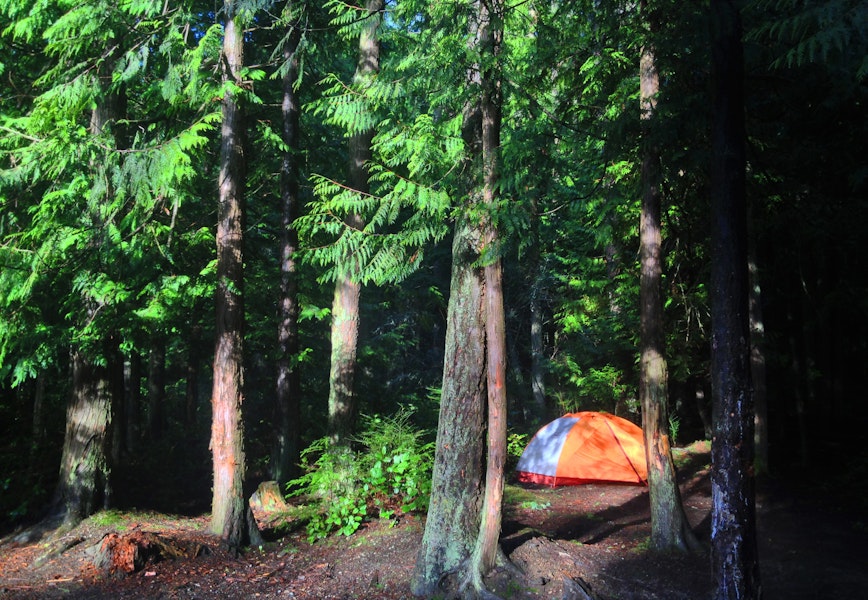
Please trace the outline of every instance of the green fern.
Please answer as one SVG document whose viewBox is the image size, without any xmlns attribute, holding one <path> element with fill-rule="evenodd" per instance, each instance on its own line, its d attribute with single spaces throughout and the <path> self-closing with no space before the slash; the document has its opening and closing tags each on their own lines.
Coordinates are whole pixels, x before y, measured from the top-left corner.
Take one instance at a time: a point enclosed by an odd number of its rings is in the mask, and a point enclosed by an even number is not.
<svg viewBox="0 0 868 600">
<path fill-rule="evenodd" d="M 816 62 L 829 62 L 834 57 L 847 57 L 857 63 L 854 75 L 860 80 L 868 73 L 868 3 L 864 0 L 827 0 L 823 1 L 799 0 L 758 0 L 752 8 L 762 13 L 776 16 L 768 18 L 748 36 L 751 40 L 772 40 L 783 45 L 783 49 L 779 56 L 773 60 L 772 66 L 776 68 L 793 67 Z"/>
</svg>

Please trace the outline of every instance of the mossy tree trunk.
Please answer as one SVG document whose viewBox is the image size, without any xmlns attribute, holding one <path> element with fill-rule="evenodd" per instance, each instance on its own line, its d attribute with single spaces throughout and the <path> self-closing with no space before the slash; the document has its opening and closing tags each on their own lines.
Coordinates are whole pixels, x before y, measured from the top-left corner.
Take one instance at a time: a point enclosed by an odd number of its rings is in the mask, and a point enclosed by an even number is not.
<svg viewBox="0 0 868 600">
<path fill-rule="evenodd" d="M 71 527 L 98 510 L 109 507 L 112 499 L 111 479 L 113 430 L 113 418 L 118 412 L 116 403 L 122 401 L 122 383 L 122 363 L 118 360 L 118 341 L 106 333 L 101 341 L 82 332 L 82 342 L 72 350 L 72 389 L 67 409 L 65 435 L 58 483 L 53 502 L 52 513 L 63 520 L 64 527 Z M 90 117 L 89 132 L 95 138 L 101 138 L 116 147 L 123 147 L 123 137 L 117 122 L 125 113 L 126 97 L 122 90 L 112 90 L 112 60 L 108 60 L 97 69 L 98 95 Z M 81 291 L 82 314 L 80 318 L 81 331 L 86 332 L 89 325 L 95 321 L 105 306 L 89 289 Z M 112 192 L 109 185 L 103 197 L 92 197 L 84 214 L 92 231 L 103 231 L 105 224 L 100 205 Z M 90 241 L 90 250 L 99 257 L 105 242 L 97 235 Z M 104 166 L 94 159 L 89 166 L 95 179 L 100 177 Z"/>
<path fill-rule="evenodd" d="M 481 240 L 478 229 L 465 218 L 456 224 L 452 248 L 452 270 L 448 308 L 442 392 L 437 435 L 431 497 L 422 543 L 418 553 L 412 584 L 413 594 L 429 597 L 436 595 L 442 577 L 458 568 L 472 553 L 479 531 L 484 488 L 485 408 L 487 381 L 485 354 L 484 273 L 476 264 Z"/>
<path fill-rule="evenodd" d="M 495 212 L 498 176 L 501 115 L 501 93 L 496 60 L 502 40 L 503 6 L 499 1 L 478 3 L 470 42 L 486 57 L 487 69 L 474 64 L 469 70 L 469 84 L 479 91 L 479 100 L 465 106 L 462 135 L 467 153 L 465 167 L 468 179 L 467 213 L 456 222 L 452 251 L 452 273 L 447 321 L 446 350 L 431 499 L 423 541 L 417 559 L 412 586 L 414 594 L 434 597 L 449 574 L 449 593 L 465 598 L 486 597 L 483 577 L 494 567 L 501 554 L 499 544 L 506 445 L 506 352 L 501 265 Z"/>
</svg>

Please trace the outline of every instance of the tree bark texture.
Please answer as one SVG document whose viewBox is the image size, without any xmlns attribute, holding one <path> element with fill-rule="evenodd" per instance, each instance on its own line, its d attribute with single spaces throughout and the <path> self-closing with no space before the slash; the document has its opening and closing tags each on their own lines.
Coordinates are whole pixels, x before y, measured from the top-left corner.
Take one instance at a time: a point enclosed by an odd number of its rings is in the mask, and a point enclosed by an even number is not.
<svg viewBox="0 0 868 600">
<path fill-rule="evenodd" d="M 110 479 L 111 475 L 110 454 L 112 402 L 112 387 L 107 367 L 97 365 L 82 352 L 76 351 L 72 357 L 72 369 L 73 389 L 67 409 L 65 434 L 58 485 L 54 499 L 55 512 L 62 517 L 65 525 L 72 526 L 97 511 L 109 505 L 111 497 Z"/>
<path fill-rule="evenodd" d="M 332 345 L 329 402 L 329 434 L 333 443 L 343 443 L 350 432 L 355 418 L 356 404 L 353 389 L 358 341 L 360 285 L 358 278 L 359 265 L 355 257 L 348 256 L 341 272 L 336 281 L 332 312 Z M 377 33 L 385 0 L 367 0 L 365 7 L 368 17 L 359 39 L 359 55 L 353 82 L 357 87 L 363 85 L 379 71 L 380 46 Z M 352 188 L 362 194 L 367 194 L 369 190 L 367 165 L 371 158 L 371 146 L 374 130 L 366 130 L 351 134 L 349 145 L 349 178 Z M 360 214 L 350 214 L 346 221 L 346 226 L 359 230 L 365 225 Z"/>
<path fill-rule="evenodd" d="M 472 553 L 479 531 L 484 488 L 483 452 L 485 447 L 484 427 L 487 380 L 485 349 L 484 271 L 475 265 L 481 241 L 478 229 L 465 218 L 456 223 L 452 249 L 453 260 L 448 309 L 442 392 L 435 452 L 431 498 L 422 543 L 418 553 L 412 584 L 413 594 L 429 597 L 436 595 L 442 577 L 458 568 Z"/>
<path fill-rule="evenodd" d="M 672 457 L 668 417 L 668 369 L 665 353 L 664 321 L 661 288 L 663 266 L 661 214 L 661 197 L 659 185 L 659 151 L 653 140 L 654 112 L 659 83 L 653 50 L 647 46 L 642 53 L 640 61 L 640 93 L 643 133 L 645 138 L 641 171 L 642 183 L 642 196 L 640 222 L 640 392 L 652 522 L 651 547 L 658 550 L 685 550 L 699 547 L 684 512 Z"/>
<path fill-rule="evenodd" d="M 474 565 L 477 591 L 483 589 L 482 577 L 494 567 L 499 547 L 498 543 L 501 529 L 502 505 L 507 432 L 506 361 L 505 321 L 504 315 L 501 260 L 499 256 L 499 239 L 494 212 L 496 208 L 496 189 L 498 185 L 501 119 L 501 86 L 496 62 L 503 39 L 503 3 L 499 0 L 479 3 L 480 25 L 483 29 L 481 45 L 494 66 L 483 71 L 481 107 L 482 127 L 483 202 L 488 212 L 483 228 L 483 253 L 490 253 L 484 271 L 485 326 L 488 424 L 485 490 L 479 535 L 474 552 Z"/>
<path fill-rule="evenodd" d="M 453 576 L 449 592 L 468 599 L 486 595 L 483 578 L 498 560 L 506 441 L 506 352 L 501 267 L 494 211 L 500 139 L 500 83 L 495 69 L 489 66 L 484 74 L 477 63 L 468 70 L 468 83 L 479 90 L 479 100 L 466 104 L 462 132 L 466 150 L 465 170 L 468 183 L 468 211 L 456 224 L 452 250 L 453 260 L 442 393 L 431 498 L 423 541 L 417 559 L 412 588 L 417 595 L 432 596 L 439 593 L 447 575 Z M 470 43 L 494 62 L 502 37 L 502 4 L 477 2 L 476 19 L 471 26 Z M 482 219 L 472 215 L 481 204 L 489 211 Z"/>
<path fill-rule="evenodd" d="M 297 465 L 300 449 L 300 399 L 301 389 L 299 373 L 295 364 L 299 351 L 298 317 L 299 313 L 296 255 L 298 247 L 298 234 L 294 224 L 299 212 L 299 195 L 298 164 L 300 145 L 299 125 L 301 108 L 294 86 L 299 74 L 299 58 L 297 52 L 301 36 L 300 24 L 292 23 L 283 51 L 286 71 L 282 81 L 283 94 L 282 107 L 282 140 L 286 147 L 281 163 L 280 184 L 282 223 L 281 236 L 281 281 L 278 308 L 278 350 L 276 396 L 275 400 L 277 417 L 274 448 L 271 465 L 271 477 L 282 485 L 299 475 Z"/>
<path fill-rule="evenodd" d="M 46 375 L 44 369 L 37 374 L 34 382 L 33 391 L 31 437 L 26 483 L 29 486 L 33 484 L 37 471 L 37 458 L 46 438 L 45 433 L 45 418 Z M 18 386 L 19 394 L 30 386 Z"/>
<path fill-rule="evenodd" d="M 747 222 L 745 178 L 744 72 L 739 5 L 731 0 L 712 0 L 712 54 L 713 106 L 711 183 L 712 193 L 711 285 L 712 329 L 711 365 L 713 404 L 712 470 L 712 571 L 716 586 L 715 599 L 720 600 L 752 599 L 760 597 L 761 592 L 756 543 L 755 498 L 753 462 L 753 407 L 750 380 L 750 338 L 748 305 Z"/>
<path fill-rule="evenodd" d="M 213 462 L 213 486 L 211 531 L 222 538 L 229 547 L 238 548 L 247 545 L 258 532 L 251 531 L 247 517 L 250 510 L 244 500 L 245 457 L 242 413 L 243 395 L 243 336 L 244 314 L 243 291 L 243 185 L 244 170 L 242 113 L 236 91 L 227 88 L 223 99 L 220 161 L 217 236 L 216 341 L 213 371 L 211 447 Z M 239 73 L 243 63 L 243 31 L 234 1 L 227 0 L 224 6 L 226 17 L 224 32 L 224 79 L 240 86 Z"/>
<path fill-rule="evenodd" d="M 116 466 L 121 463 L 122 453 L 126 446 L 126 430 L 123 425 L 126 419 L 124 368 L 124 358 L 118 342 L 119 336 L 114 335 L 109 338 L 109 350 L 107 358 L 109 378 L 109 383 L 111 387 L 112 413 L 110 418 L 112 424 L 111 428 L 112 434 L 110 458 L 110 464 Z"/>
</svg>

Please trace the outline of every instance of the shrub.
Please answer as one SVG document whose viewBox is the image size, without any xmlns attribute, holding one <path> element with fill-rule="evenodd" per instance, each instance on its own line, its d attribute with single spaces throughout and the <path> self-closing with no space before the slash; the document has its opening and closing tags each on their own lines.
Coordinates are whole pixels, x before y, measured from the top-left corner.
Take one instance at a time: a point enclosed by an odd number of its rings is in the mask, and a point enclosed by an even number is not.
<svg viewBox="0 0 868 600">
<path fill-rule="evenodd" d="M 507 438 L 507 451 L 506 468 L 509 470 L 513 469 L 522 455 L 528 443 L 529 436 L 527 434 L 510 432 Z"/>
<path fill-rule="evenodd" d="M 381 518 L 392 518 L 402 513 L 426 511 L 430 495 L 434 447 L 433 443 L 424 441 L 424 432 L 417 429 L 411 423 L 412 412 L 404 410 L 392 417 L 363 417 L 363 430 L 354 441 L 353 447 L 332 445 L 327 437 L 317 440 L 302 452 L 301 465 L 305 474 L 288 483 L 289 495 L 294 496 L 304 495 L 318 506 L 307 526 L 307 532 L 311 541 L 325 537 L 334 531 L 347 536 L 355 532 L 366 517 L 373 514 Z"/>
</svg>

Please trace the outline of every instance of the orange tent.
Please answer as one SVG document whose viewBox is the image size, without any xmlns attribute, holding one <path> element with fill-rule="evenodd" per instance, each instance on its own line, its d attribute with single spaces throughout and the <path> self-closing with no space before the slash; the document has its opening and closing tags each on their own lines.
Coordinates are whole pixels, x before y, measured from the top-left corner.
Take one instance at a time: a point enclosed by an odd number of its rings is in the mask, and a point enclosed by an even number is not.
<svg viewBox="0 0 868 600">
<path fill-rule="evenodd" d="M 647 480 L 647 469 L 642 429 L 628 420 L 610 414 L 595 412 L 579 412 L 567 414 L 551 422 L 538 431 L 523 453 L 516 468 L 519 480 L 523 482 L 553 485 L 574 485 L 601 481 L 624 482 L 641 484 Z"/>
</svg>

